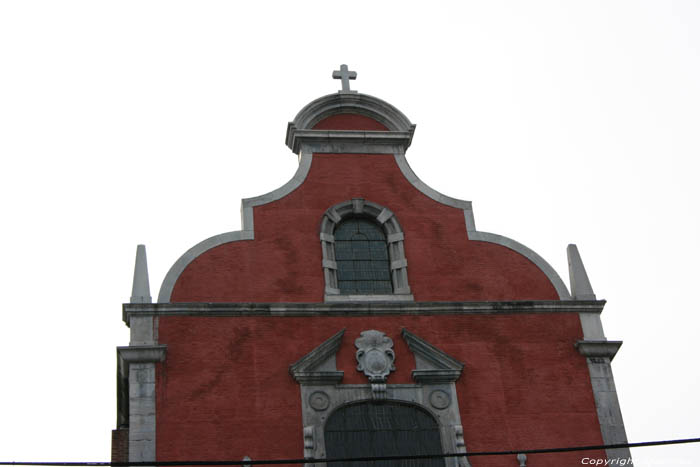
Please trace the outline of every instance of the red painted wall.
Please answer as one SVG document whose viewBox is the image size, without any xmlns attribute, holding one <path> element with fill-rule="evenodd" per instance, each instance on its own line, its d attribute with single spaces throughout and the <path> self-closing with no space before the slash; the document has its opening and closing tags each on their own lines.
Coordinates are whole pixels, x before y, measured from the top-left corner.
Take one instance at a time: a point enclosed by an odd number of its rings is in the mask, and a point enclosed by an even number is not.
<svg viewBox="0 0 700 467">
<path fill-rule="evenodd" d="M 466 364 L 462 376 L 456 385 L 465 438 L 469 451 L 539 448 L 602 443 L 585 359 L 574 350 L 573 342 L 582 337 L 577 314 L 504 314 L 483 316 L 471 315 L 353 317 L 183 317 L 163 316 L 159 318 L 159 342 L 169 345 L 167 359 L 159 368 L 157 402 L 157 460 L 214 459 L 240 459 L 246 455 L 259 459 L 301 457 L 303 453 L 300 389 L 288 372 L 289 366 L 339 330 L 346 329 L 342 345 L 337 355 L 337 367 L 345 373 L 343 384 L 367 384 L 366 377 L 356 371 L 354 340 L 366 329 L 379 329 L 393 339 L 396 356 L 396 371 L 389 376 L 388 383 L 412 383 L 410 373 L 415 367 L 415 360 L 399 333 L 403 326 Z M 533 457 L 531 465 L 555 466 L 580 464 L 581 453 L 570 453 Z M 514 458 L 473 458 L 473 467 L 515 465 Z"/>
<path fill-rule="evenodd" d="M 281 200 L 254 208 L 255 240 L 228 243 L 209 250 L 190 263 L 180 276 L 171 295 L 172 302 L 322 302 L 324 286 L 321 246 L 319 239 L 320 222 L 326 209 L 342 201 L 360 197 L 387 207 L 395 213 L 404 230 L 409 282 L 416 301 L 457 301 L 536 300 L 559 299 L 549 279 L 527 258 L 505 247 L 490 243 L 468 240 L 463 211 L 438 203 L 417 190 L 403 176 L 392 155 L 342 154 L 315 154 L 305 183 Z"/>
<path fill-rule="evenodd" d="M 330 116 L 322 120 L 315 125 L 312 129 L 319 130 L 359 130 L 382 131 L 388 131 L 387 127 L 374 119 L 361 115 L 355 114 L 343 113 Z"/>
<path fill-rule="evenodd" d="M 397 371 L 391 374 L 388 383 L 412 383 L 410 373 L 416 365 L 399 331 L 404 327 L 466 364 L 462 377 L 456 384 L 465 440 L 470 451 L 540 448 L 602 443 L 586 361 L 572 346 L 582 336 L 578 314 L 500 314 L 491 315 L 259 317 L 159 317 L 159 342 L 168 345 L 167 360 L 157 367 L 157 460 L 214 459 L 276 459 L 303 456 L 300 388 L 288 373 L 289 366 L 340 329 L 347 329 L 337 360 L 338 368 L 346 373 L 342 384 L 366 384 L 366 378 L 356 371 L 354 341 L 364 329 L 380 329 L 394 340 Z M 354 154 L 314 154 L 307 181 L 283 199 L 254 208 L 255 240 L 228 243 L 205 252 L 189 264 L 174 286 L 170 302 L 322 302 L 324 286 L 319 229 L 324 210 L 350 198 L 364 198 L 393 210 L 404 230 L 409 282 L 416 301 L 556 300 L 559 296 L 546 276 L 526 258 L 500 245 L 468 240 L 463 211 L 435 202 L 414 188 L 403 176 L 392 155 Z M 380 123 L 359 115 L 339 114 L 316 124 L 316 129 L 387 130 Z M 529 465 L 545 466 L 580 465 L 581 453 L 529 456 Z M 515 456 L 472 458 L 473 467 L 515 465 Z M 601 452 L 585 454 L 604 458 Z"/>
</svg>

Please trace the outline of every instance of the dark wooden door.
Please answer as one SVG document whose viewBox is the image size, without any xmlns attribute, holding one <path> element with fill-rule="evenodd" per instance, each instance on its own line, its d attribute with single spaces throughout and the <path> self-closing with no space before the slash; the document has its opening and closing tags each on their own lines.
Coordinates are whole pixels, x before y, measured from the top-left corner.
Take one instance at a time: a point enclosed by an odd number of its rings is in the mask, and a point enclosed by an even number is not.
<svg viewBox="0 0 700 467">
<path fill-rule="evenodd" d="M 410 405 L 388 402 L 364 402 L 343 407 L 334 412 L 327 421 L 324 433 L 327 458 L 347 458 L 360 457 L 441 454 L 442 450 L 438 425 L 431 415 L 421 408 Z M 348 462 L 328 464 L 329 466 L 350 467 L 372 466 L 377 467 L 411 467 L 416 466 L 445 467 L 444 459 L 433 459 Z"/>
</svg>

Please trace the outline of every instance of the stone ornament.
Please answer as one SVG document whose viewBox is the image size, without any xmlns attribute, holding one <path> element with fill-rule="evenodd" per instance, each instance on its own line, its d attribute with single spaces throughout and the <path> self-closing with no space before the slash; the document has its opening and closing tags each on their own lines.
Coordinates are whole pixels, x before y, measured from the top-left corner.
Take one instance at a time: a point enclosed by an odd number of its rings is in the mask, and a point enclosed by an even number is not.
<svg viewBox="0 0 700 467">
<path fill-rule="evenodd" d="M 330 398 L 325 392 L 321 391 L 314 391 L 309 397 L 309 404 L 313 409 L 317 411 L 321 411 L 325 410 L 329 407 L 330 403 Z"/>
<path fill-rule="evenodd" d="M 450 406 L 451 400 L 450 396 L 445 390 L 436 389 L 430 393 L 429 397 L 429 401 L 432 407 L 442 410 Z"/>
<path fill-rule="evenodd" d="M 385 383 L 390 372 L 395 370 L 394 362 L 395 358 L 395 354 L 392 349 L 393 345 L 393 341 L 382 332 L 374 330 L 368 330 L 361 332 L 361 337 L 355 339 L 355 345 L 357 349 L 356 356 L 358 363 L 357 370 L 364 372 L 371 384 L 380 384 Z"/>
</svg>

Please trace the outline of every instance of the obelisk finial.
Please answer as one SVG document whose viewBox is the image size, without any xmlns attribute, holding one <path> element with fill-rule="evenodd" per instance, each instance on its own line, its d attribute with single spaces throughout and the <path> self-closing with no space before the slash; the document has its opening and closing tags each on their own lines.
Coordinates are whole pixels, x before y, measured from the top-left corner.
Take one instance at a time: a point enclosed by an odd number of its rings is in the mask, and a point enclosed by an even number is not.
<svg viewBox="0 0 700 467">
<path fill-rule="evenodd" d="M 145 245 L 138 245 L 137 250 L 135 263 L 132 293 L 130 301 L 132 303 L 151 303 L 150 289 Z"/>
<path fill-rule="evenodd" d="M 597 300 L 591 285 L 578 250 L 576 244 L 570 244 L 567 248 L 567 252 L 569 267 L 571 294 L 574 299 L 579 300 Z"/>
</svg>

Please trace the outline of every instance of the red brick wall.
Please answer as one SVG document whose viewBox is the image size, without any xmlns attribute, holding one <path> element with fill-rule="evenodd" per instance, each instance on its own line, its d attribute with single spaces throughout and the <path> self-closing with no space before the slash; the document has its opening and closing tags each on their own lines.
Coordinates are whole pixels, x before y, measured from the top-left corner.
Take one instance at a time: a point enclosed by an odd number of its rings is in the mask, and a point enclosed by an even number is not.
<svg viewBox="0 0 700 467">
<path fill-rule="evenodd" d="M 342 114 L 337 114 L 326 118 L 317 123 L 313 128 L 316 130 L 360 130 L 381 131 L 385 131 L 389 130 L 386 126 L 368 117 L 361 115 L 344 113 Z"/>
<path fill-rule="evenodd" d="M 404 327 L 467 364 L 457 388 L 465 439 L 470 451 L 567 446 L 602 442 L 585 359 L 574 350 L 573 343 L 582 337 L 577 314 L 496 314 L 474 315 L 351 317 L 160 317 L 159 342 L 169 345 L 167 360 L 157 368 L 157 454 L 159 460 L 212 459 L 271 459 L 303 456 L 300 389 L 288 373 L 288 366 L 342 328 L 347 330 L 337 358 L 338 369 L 345 371 L 344 384 L 367 383 L 356 369 L 354 341 L 362 330 L 375 329 L 385 332 L 394 340 L 397 371 L 389 376 L 389 383 L 410 383 L 415 363 L 399 332 Z M 173 290 L 171 302 L 323 302 L 324 285 L 318 229 L 325 209 L 350 198 L 364 198 L 393 210 L 404 230 L 409 282 L 416 301 L 556 300 L 559 296 L 546 276 L 531 261 L 503 246 L 468 240 L 463 211 L 434 202 L 407 182 L 391 155 L 349 154 L 315 154 L 305 183 L 281 200 L 254 208 L 255 240 L 226 243 L 199 256 L 183 271 Z M 368 117 L 340 114 L 318 123 L 317 129 L 386 130 Z M 530 456 L 531 466 L 580 465 L 580 453 Z M 473 458 L 473 467 L 515 465 L 515 457 L 509 458 Z"/>
<path fill-rule="evenodd" d="M 602 443 L 585 360 L 572 346 L 582 336 L 577 314 L 505 314 L 479 316 L 473 315 L 350 317 L 160 317 L 159 342 L 169 345 L 167 359 L 158 369 L 157 408 L 157 460 L 214 459 L 241 459 L 246 455 L 259 459 L 299 457 L 303 455 L 301 407 L 299 386 L 288 373 L 288 366 L 342 328 L 347 329 L 337 356 L 337 368 L 345 372 L 343 384 L 366 383 L 366 378 L 356 370 L 354 340 L 366 329 L 381 330 L 394 340 L 397 370 L 387 379 L 390 384 L 411 383 L 410 373 L 415 367 L 415 360 L 400 335 L 402 326 L 467 364 L 456 386 L 467 448 L 472 451 L 551 447 Z M 580 453 L 539 456 L 535 466 L 578 465 Z M 516 464 L 514 459 L 492 458 L 475 458 L 471 464 L 476 467 Z"/>
<path fill-rule="evenodd" d="M 112 430 L 111 445 L 111 462 L 129 462 L 128 455 L 129 433 L 128 429 L 118 429 Z"/>
<path fill-rule="evenodd" d="M 453 301 L 534 300 L 559 299 L 549 279 L 529 260 L 508 248 L 486 242 L 468 241 L 463 211 L 437 203 L 414 188 L 403 176 L 392 155 L 315 154 L 305 183 L 285 197 L 275 202 L 254 208 L 255 240 L 228 243 L 209 250 L 190 263 L 177 281 L 170 302 L 322 302 L 324 286 L 319 229 L 322 216 L 326 209 L 342 201 L 360 197 L 387 207 L 395 213 L 404 230 L 409 282 L 416 301 Z"/>
</svg>

